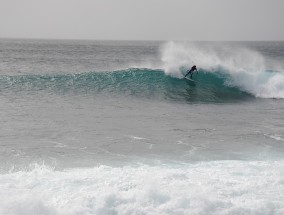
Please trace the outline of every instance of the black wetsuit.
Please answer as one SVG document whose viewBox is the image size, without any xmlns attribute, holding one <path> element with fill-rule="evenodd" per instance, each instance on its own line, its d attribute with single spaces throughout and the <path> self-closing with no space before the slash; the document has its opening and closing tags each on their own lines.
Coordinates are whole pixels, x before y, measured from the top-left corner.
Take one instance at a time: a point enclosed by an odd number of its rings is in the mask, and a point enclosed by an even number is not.
<svg viewBox="0 0 284 215">
<path fill-rule="evenodd" d="M 190 74 L 190 78 L 192 79 L 193 72 L 196 71 L 197 71 L 197 70 L 196 66 L 194 66 L 189 70 L 188 70 L 187 74 L 183 77 L 185 77 Z"/>
</svg>

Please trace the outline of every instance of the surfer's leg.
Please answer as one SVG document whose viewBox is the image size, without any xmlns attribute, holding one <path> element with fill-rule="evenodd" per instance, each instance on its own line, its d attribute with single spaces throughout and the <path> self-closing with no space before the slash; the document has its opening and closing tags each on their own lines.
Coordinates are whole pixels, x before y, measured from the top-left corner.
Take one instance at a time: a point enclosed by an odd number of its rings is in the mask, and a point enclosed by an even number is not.
<svg viewBox="0 0 284 215">
<path fill-rule="evenodd" d="M 185 77 L 189 75 L 189 73 L 192 77 L 192 70 L 188 70 L 186 75 L 185 76 Z"/>
</svg>

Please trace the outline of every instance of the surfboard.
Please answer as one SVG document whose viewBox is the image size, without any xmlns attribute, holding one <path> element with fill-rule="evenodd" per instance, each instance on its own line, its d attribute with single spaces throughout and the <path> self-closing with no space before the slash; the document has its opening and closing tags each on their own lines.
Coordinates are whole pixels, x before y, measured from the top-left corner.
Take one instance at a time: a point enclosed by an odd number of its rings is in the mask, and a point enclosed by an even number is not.
<svg viewBox="0 0 284 215">
<path fill-rule="evenodd" d="M 191 82 L 195 83 L 197 82 L 192 79 L 188 77 L 184 77 L 185 79 Z"/>
</svg>

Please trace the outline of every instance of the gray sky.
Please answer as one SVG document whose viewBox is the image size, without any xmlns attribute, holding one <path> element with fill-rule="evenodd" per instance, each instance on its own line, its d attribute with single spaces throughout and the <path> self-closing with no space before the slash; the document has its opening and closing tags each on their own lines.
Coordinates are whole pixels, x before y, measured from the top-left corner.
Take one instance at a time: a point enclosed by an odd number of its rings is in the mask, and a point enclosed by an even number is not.
<svg viewBox="0 0 284 215">
<path fill-rule="evenodd" d="M 75 39 L 152 40 L 284 40 L 284 29 L 283 25 L 284 17 L 284 0 L 0 0 L 0 37 L 11 38 L 42 38 Z"/>
</svg>

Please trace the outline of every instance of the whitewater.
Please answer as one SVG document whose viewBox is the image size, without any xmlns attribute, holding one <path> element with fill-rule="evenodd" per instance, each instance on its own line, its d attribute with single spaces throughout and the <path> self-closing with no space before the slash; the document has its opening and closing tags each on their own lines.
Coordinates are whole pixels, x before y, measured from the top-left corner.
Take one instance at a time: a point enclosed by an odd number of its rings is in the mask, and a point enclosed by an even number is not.
<svg viewBox="0 0 284 215">
<path fill-rule="evenodd" d="M 0 214 L 193 214 L 284 214 L 284 209 L 284 99 L 284 42 L 190 42 L 112 41 L 32 40 L 0 39 L 0 117 L 1 121 L 0 138 Z M 194 63 L 199 71 L 193 75 L 196 85 L 182 78 Z"/>
</svg>

